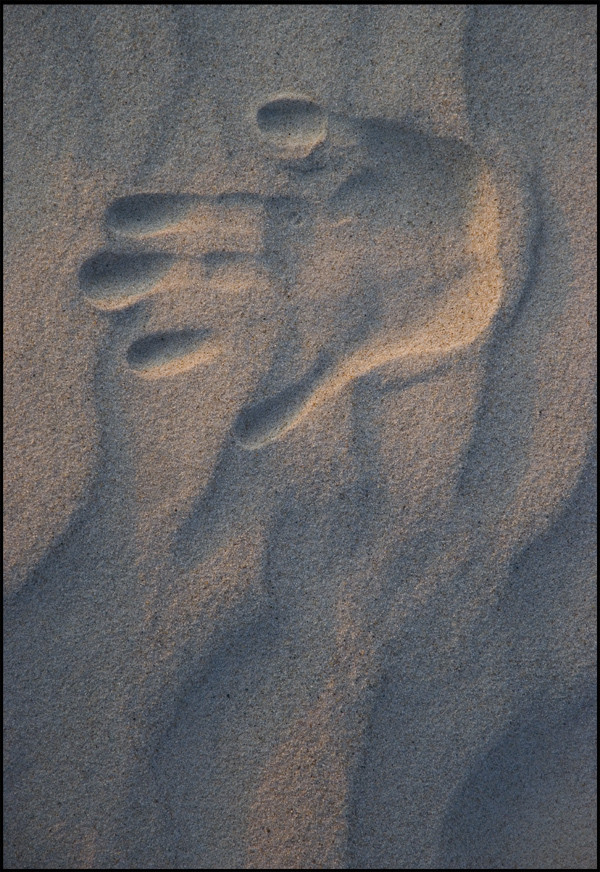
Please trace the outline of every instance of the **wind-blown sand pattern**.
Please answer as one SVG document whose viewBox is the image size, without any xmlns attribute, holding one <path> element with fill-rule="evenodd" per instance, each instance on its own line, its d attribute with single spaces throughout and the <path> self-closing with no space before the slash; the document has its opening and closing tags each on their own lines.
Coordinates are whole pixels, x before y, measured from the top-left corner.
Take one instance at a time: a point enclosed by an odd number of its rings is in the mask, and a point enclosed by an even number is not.
<svg viewBox="0 0 600 872">
<path fill-rule="evenodd" d="M 594 341 L 595 17 L 592 7 L 6 6 L 6 96 L 5 562 L 5 867 L 10 868 L 595 868 L 594 683 L 595 377 Z"/>
</svg>

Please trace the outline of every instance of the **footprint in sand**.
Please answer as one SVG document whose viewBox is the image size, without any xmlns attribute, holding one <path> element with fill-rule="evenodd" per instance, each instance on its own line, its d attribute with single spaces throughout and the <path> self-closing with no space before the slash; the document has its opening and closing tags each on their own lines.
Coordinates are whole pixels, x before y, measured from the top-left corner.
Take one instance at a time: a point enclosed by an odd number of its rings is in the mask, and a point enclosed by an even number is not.
<svg viewBox="0 0 600 872">
<path fill-rule="evenodd" d="M 376 119 L 354 119 L 328 114 L 310 99 L 284 94 L 265 102 L 256 112 L 254 133 L 258 147 L 288 175 L 287 194 L 269 197 L 247 192 L 228 193 L 213 197 L 194 194 L 145 193 L 122 197 L 109 206 L 104 219 L 114 246 L 91 257 L 80 267 L 79 284 L 88 303 L 107 313 L 126 309 L 154 295 L 176 291 L 176 271 L 192 265 L 208 284 L 216 277 L 234 287 L 237 275 L 254 270 L 271 275 L 292 302 L 293 322 L 304 348 L 278 387 L 258 388 L 256 398 L 240 410 L 232 429 L 239 446 L 251 451 L 281 438 L 351 382 L 394 360 L 398 376 L 408 378 L 433 369 L 486 334 L 500 311 L 513 303 L 519 282 L 509 275 L 499 253 L 507 244 L 498 191 L 499 171 L 494 177 L 482 159 L 463 143 L 422 134 L 410 126 Z M 206 323 L 133 339 L 125 358 L 133 373 L 146 378 L 172 377 L 219 356 L 227 340 Z M 517 247 L 520 229 L 514 226 L 509 235 Z"/>
<path fill-rule="evenodd" d="M 162 192 L 125 194 L 110 205 L 104 215 L 105 242 L 81 264 L 78 277 L 82 298 L 112 324 L 95 371 L 103 460 L 87 505 L 11 605 L 19 637 L 14 654 L 24 671 L 9 707 L 27 727 L 9 785 L 12 801 L 28 812 L 17 838 L 25 846 L 40 844 L 76 868 L 94 847 L 95 865 L 144 867 L 171 860 L 147 855 L 162 825 L 165 846 L 181 838 L 180 856 L 205 866 L 282 865 L 290 796 L 302 795 L 310 828 L 305 844 L 288 850 L 306 860 L 318 844 L 329 846 L 318 861 L 339 866 L 339 823 L 345 809 L 350 740 L 361 733 L 358 721 L 337 727 L 337 671 L 318 704 L 301 696 L 305 687 L 321 688 L 333 645 L 354 669 L 369 625 L 369 610 L 352 612 L 355 556 L 341 530 L 312 542 L 315 524 L 337 518 L 326 498 L 319 508 L 301 480 L 287 503 L 271 487 L 288 475 L 277 446 L 302 435 L 302 425 L 316 421 L 354 381 L 391 364 L 396 384 L 408 382 L 484 338 L 517 296 L 522 235 L 513 208 L 500 209 L 518 186 L 464 143 L 432 137 L 399 122 L 334 116 L 304 97 L 283 94 L 256 107 L 248 131 L 261 158 L 276 168 L 277 189 L 210 194 Z M 213 631 L 229 653 L 212 661 L 217 688 L 231 680 L 238 690 L 216 716 L 205 693 L 197 707 L 185 694 L 208 669 L 206 654 L 215 649 Z M 297 767 L 298 749 L 312 742 L 325 772 L 337 758 L 335 796 L 315 797 L 310 788 L 311 771 Z M 255 602 L 260 634 L 248 633 L 244 652 L 230 644 Z M 286 627 L 285 646 L 276 631 L 266 648 L 264 603 Z M 221 812 L 232 817 L 230 845 L 215 844 L 211 832 L 221 830 Z M 171 550 L 174 539 L 190 545 L 188 562 Z M 384 637 L 396 613 L 382 596 L 389 621 L 378 626 Z M 293 476 L 309 471 L 316 454 L 305 463 L 293 461 Z M 377 586 L 386 571 L 361 568 Z M 221 724 L 238 740 L 223 748 Z M 206 756 L 206 735 L 217 737 L 210 762 Z M 357 631 L 343 647 L 340 624 Z M 202 779 L 214 761 L 214 790 Z M 254 595 L 264 578 L 275 592 Z M 178 837 L 173 830 L 166 808 L 174 809 Z M 284 533 L 269 517 L 279 509 Z M 207 818 L 205 845 L 197 822 Z M 335 736 L 345 747 L 331 748 L 327 736 Z M 139 808 L 132 789 L 147 795 Z M 260 774 L 270 744 L 274 756 Z M 286 538 L 298 544 L 292 560 Z M 340 620 L 340 600 L 351 616 Z M 406 474 L 416 474 L 413 454 Z M 252 691 L 255 709 L 243 702 Z M 198 712 L 207 712 L 198 731 Z"/>
<path fill-rule="evenodd" d="M 432 372 L 490 334 L 497 318 L 510 309 L 519 294 L 524 234 L 515 217 L 520 211 L 505 199 L 518 188 L 499 166 L 493 169 L 465 143 L 429 136 L 410 126 L 379 119 L 348 118 L 328 113 L 309 99 L 283 93 L 257 107 L 249 135 L 286 184 L 273 192 L 233 191 L 214 196 L 192 193 L 142 193 L 120 197 L 105 211 L 106 247 L 84 262 L 78 276 L 84 300 L 130 332 L 117 350 L 127 400 L 128 391 L 169 388 L 204 366 L 213 384 L 218 370 L 226 372 L 208 408 L 216 409 L 221 388 L 227 395 L 220 405 L 229 406 L 213 452 L 217 469 L 189 517 L 178 518 L 168 535 L 187 546 L 190 559 L 177 565 L 193 571 L 211 556 L 219 584 L 204 584 L 191 622 L 209 624 L 213 597 L 229 597 L 220 565 L 238 588 L 250 562 L 247 530 L 254 520 L 255 484 L 263 487 L 260 512 L 269 500 L 269 465 L 278 459 L 267 449 L 319 415 L 352 383 L 390 364 L 397 384 Z M 282 797 L 297 791 L 312 797 L 294 765 L 297 742 L 290 740 L 272 760 L 272 783 L 282 786 L 273 793 L 267 776 L 247 838 L 251 853 L 264 865 L 281 861 L 280 839 L 287 812 Z M 156 639 L 185 658 L 194 644 L 185 626 L 188 593 L 183 593 L 184 608 L 172 607 L 178 626 L 165 623 Z M 181 774 L 183 799 L 172 799 L 183 818 L 189 813 L 193 835 L 200 797 L 194 768 Z M 139 305 L 146 315 L 181 293 L 185 311 L 172 324 L 167 317 L 140 334 Z M 334 636 L 338 601 L 348 593 L 335 576 L 321 591 L 323 579 L 313 572 L 321 610 L 330 609 Z M 290 599 L 291 635 L 301 637 L 307 600 L 284 586 L 277 596 Z M 346 799 L 341 786 L 330 809 L 317 819 L 333 834 Z M 336 688 L 320 702 L 315 723 L 331 723 Z M 287 706 L 277 667 L 269 667 L 278 674 L 269 711 Z M 326 641 L 315 657 L 312 678 L 318 682 L 329 651 Z M 245 708 L 227 718 L 245 735 Z M 294 726 L 294 736 L 313 740 L 309 722 Z M 270 839 L 263 834 L 263 803 L 273 823 Z M 190 745 L 185 760 L 202 760 L 202 750 Z M 249 374 L 245 388 L 237 394 L 230 383 Z M 333 835 L 328 859 L 335 865 L 339 846 Z M 176 696 L 178 692 L 154 664 L 153 669 Z M 344 783 L 344 754 L 339 755 L 339 784 Z M 179 597 L 180 579 L 165 596 Z M 205 850 L 191 845 L 191 862 Z M 323 745 L 324 767 L 332 749 Z M 220 863 L 219 846 L 215 846 L 213 862 Z M 159 523 L 168 516 L 158 504 Z"/>
</svg>

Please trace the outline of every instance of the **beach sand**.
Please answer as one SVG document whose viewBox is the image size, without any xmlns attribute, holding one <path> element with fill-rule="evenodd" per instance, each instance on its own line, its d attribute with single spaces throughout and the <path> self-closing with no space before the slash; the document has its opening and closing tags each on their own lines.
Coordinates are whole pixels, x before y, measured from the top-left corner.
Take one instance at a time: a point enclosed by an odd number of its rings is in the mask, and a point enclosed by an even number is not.
<svg viewBox="0 0 600 872">
<path fill-rule="evenodd" d="M 8 868 L 595 868 L 595 452 L 596 8 L 592 6 L 57 6 L 5 5 L 5 251 L 4 394 L 5 434 L 4 865 Z"/>
</svg>

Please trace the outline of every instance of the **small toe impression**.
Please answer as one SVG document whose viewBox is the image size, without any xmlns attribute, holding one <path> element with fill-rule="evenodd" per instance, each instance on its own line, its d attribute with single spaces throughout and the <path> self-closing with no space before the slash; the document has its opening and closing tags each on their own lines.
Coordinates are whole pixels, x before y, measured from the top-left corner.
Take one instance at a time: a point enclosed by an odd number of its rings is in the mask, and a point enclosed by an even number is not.
<svg viewBox="0 0 600 872">
<path fill-rule="evenodd" d="M 130 347 L 127 353 L 127 361 L 131 369 L 138 375 L 145 378 L 156 379 L 184 372 L 199 364 L 213 359 L 222 349 L 209 329 L 185 329 L 178 331 L 169 331 L 152 334 L 135 341 Z"/>
<path fill-rule="evenodd" d="M 311 99 L 282 95 L 260 106 L 256 118 L 256 123 L 265 140 L 277 150 L 288 156 L 305 157 L 317 147 L 327 136 L 327 116 L 323 109 Z"/>
<path fill-rule="evenodd" d="M 175 256 L 165 253 L 116 253 L 107 251 L 99 253 L 85 262 L 80 269 L 79 276 L 80 287 L 86 299 L 98 309 L 110 311 L 126 308 L 154 291 L 157 285 L 170 269 L 175 260 Z"/>
<path fill-rule="evenodd" d="M 145 236 L 176 229 L 177 225 L 182 222 L 197 205 L 199 201 L 199 197 L 189 194 L 165 194 L 156 193 L 128 196 L 117 199 L 107 210 L 105 218 L 109 229 L 124 235 L 134 237 Z"/>
</svg>

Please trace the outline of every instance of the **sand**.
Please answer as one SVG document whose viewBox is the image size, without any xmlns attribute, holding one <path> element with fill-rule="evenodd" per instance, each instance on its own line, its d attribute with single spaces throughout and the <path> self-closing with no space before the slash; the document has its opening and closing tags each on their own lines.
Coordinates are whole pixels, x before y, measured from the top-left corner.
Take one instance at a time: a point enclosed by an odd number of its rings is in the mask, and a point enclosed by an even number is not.
<svg viewBox="0 0 600 872">
<path fill-rule="evenodd" d="M 595 371 L 596 9 L 592 6 L 51 6 L 5 5 L 5 552 L 5 868 L 595 868 Z"/>
</svg>

